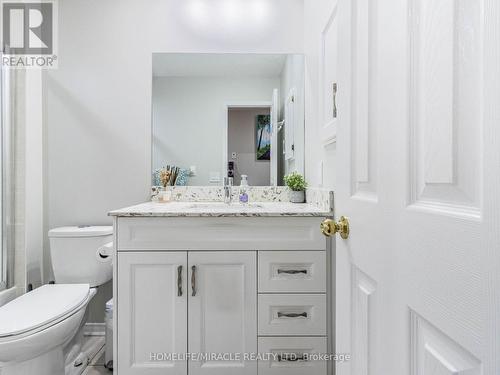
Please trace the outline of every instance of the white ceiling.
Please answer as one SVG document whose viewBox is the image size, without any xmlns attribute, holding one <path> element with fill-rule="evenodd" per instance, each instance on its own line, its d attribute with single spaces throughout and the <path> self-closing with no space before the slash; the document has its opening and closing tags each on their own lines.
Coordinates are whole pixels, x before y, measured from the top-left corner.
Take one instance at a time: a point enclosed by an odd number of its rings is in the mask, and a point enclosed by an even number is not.
<svg viewBox="0 0 500 375">
<path fill-rule="evenodd" d="M 153 53 L 153 76 L 157 77 L 178 76 L 209 76 L 240 77 L 244 76 L 251 77 L 274 77 L 279 76 L 283 68 L 287 54 L 209 54 L 187 53 Z"/>
</svg>

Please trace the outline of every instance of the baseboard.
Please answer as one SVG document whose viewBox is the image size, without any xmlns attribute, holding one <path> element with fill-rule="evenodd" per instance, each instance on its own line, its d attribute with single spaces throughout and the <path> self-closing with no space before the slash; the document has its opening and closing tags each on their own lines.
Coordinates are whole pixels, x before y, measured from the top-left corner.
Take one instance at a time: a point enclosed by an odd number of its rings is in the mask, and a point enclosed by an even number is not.
<svg viewBox="0 0 500 375">
<path fill-rule="evenodd" d="M 84 335 L 87 336 L 104 336 L 105 334 L 105 323 L 86 323 L 84 329 Z"/>
</svg>

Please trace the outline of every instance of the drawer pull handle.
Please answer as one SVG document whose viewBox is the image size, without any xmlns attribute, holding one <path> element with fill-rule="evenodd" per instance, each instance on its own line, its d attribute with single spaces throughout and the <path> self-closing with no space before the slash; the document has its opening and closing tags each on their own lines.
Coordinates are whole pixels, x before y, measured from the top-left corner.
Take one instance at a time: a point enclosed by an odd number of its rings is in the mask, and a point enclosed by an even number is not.
<svg viewBox="0 0 500 375">
<path fill-rule="evenodd" d="M 192 268 L 191 282 L 192 292 L 192 296 L 196 296 L 196 266 L 193 265 Z"/>
<path fill-rule="evenodd" d="M 308 315 L 307 312 L 297 313 L 288 313 L 278 312 L 277 314 L 278 318 L 284 317 L 293 318 L 297 318 L 302 317 L 307 318 Z"/>
<path fill-rule="evenodd" d="M 280 362 L 290 362 L 307 361 L 306 357 L 304 354 L 300 355 L 292 354 L 278 354 L 277 357 L 277 361 Z"/>
<path fill-rule="evenodd" d="M 182 288 L 182 271 L 183 267 L 181 264 L 177 269 L 177 294 L 179 297 L 182 296 L 183 293 Z"/>
<path fill-rule="evenodd" d="M 304 269 L 298 270 L 290 270 L 278 269 L 277 272 L 279 274 L 289 274 L 293 275 L 298 274 L 307 274 L 308 272 L 308 271 Z"/>
</svg>

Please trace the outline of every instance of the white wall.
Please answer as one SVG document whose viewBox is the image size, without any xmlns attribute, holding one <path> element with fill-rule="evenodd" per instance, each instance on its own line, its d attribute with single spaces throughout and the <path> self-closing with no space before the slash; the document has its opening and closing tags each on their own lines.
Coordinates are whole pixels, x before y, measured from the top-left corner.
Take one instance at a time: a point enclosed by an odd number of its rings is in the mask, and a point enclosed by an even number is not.
<svg viewBox="0 0 500 375">
<path fill-rule="evenodd" d="M 108 224 L 112 221 L 105 215 L 109 210 L 143 201 L 149 198 L 151 162 L 151 61 L 153 52 L 240 52 L 303 53 L 303 0 L 212 0 L 208 2 L 197 0 L 151 0 L 147 1 L 127 0 L 65 0 L 59 2 L 58 69 L 46 72 L 44 76 L 44 123 L 46 134 L 46 229 L 70 224 Z M 45 268 L 49 268 L 47 239 L 45 239 Z M 45 281 L 51 278 L 45 271 Z"/>
<path fill-rule="evenodd" d="M 270 102 L 272 97 L 272 91 L 280 85 L 279 77 L 271 78 L 247 77 L 238 78 L 230 77 L 154 77 L 153 82 L 153 165 L 155 169 L 168 164 L 173 164 L 186 168 L 196 166 L 197 174 L 189 179 L 189 185 L 209 185 L 210 172 L 217 172 L 222 179 L 224 175 L 223 153 L 226 146 L 225 139 L 226 114 L 225 107 L 228 103 L 261 102 Z"/>
<path fill-rule="evenodd" d="M 320 117 L 320 89 L 319 85 L 321 46 L 321 34 L 327 22 L 336 0 L 304 0 L 304 52 L 306 59 L 306 77 L 305 81 L 306 93 L 306 109 L 305 113 L 306 129 L 305 143 L 306 151 L 306 177 L 311 187 L 316 187 L 335 188 L 335 165 L 336 147 L 335 143 L 325 146 L 323 144 L 320 133 L 321 122 Z M 325 167 L 321 171 L 321 164 Z"/>
<path fill-rule="evenodd" d="M 270 115 L 270 107 L 266 108 L 233 108 L 229 110 L 228 121 L 228 156 L 231 161 L 233 151 L 237 154 L 235 161 L 235 177 L 234 181 L 235 185 L 240 185 L 241 181 L 241 175 L 244 174 L 248 176 L 249 185 L 254 186 L 266 186 L 270 185 L 270 161 L 260 160 L 259 162 L 256 158 L 256 115 Z"/>
</svg>

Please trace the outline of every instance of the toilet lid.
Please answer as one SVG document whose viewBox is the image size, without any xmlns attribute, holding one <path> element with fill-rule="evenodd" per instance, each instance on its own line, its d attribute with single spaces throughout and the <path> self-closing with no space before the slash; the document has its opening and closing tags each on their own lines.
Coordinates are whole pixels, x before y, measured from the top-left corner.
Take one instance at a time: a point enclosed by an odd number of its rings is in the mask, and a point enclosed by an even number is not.
<svg viewBox="0 0 500 375">
<path fill-rule="evenodd" d="M 88 301 L 89 293 L 89 284 L 54 284 L 52 285 L 45 285 L 21 296 L 6 304 L 0 307 L 0 338 L 3 337 L 22 334 L 36 329 L 46 325 L 76 310 Z"/>
<path fill-rule="evenodd" d="M 84 225 L 80 226 L 69 226 L 50 229 L 48 233 L 49 238 L 60 237 L 89 237 L 108 236 L 113 234 L 113 226 L 97 226 Z"/>
</svg>

